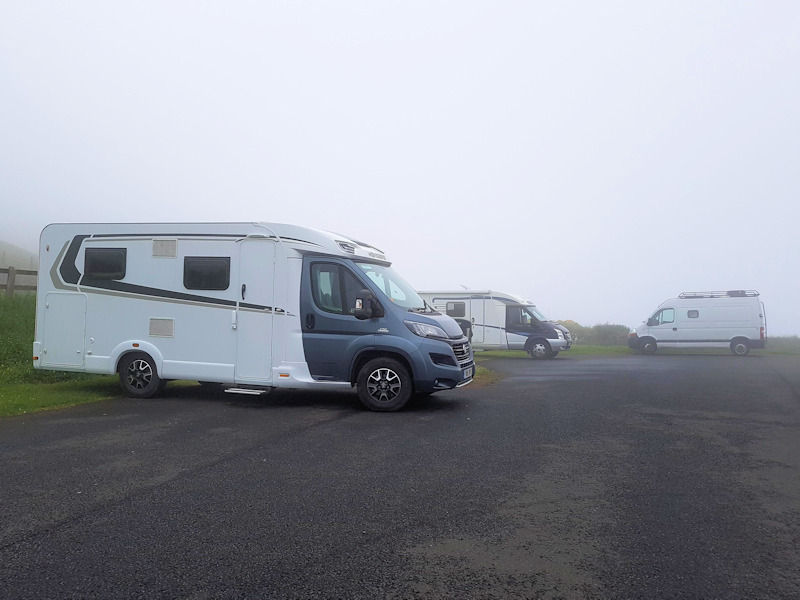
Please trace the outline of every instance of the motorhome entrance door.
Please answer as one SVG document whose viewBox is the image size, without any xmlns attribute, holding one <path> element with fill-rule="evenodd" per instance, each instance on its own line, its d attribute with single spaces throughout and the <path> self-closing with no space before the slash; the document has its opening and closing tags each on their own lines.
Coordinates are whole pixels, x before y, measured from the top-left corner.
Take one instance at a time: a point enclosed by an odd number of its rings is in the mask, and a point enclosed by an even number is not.
<svg viewBox="0 0 800 600">
<path fill-rule="evenodd" d="M 238 301 L 236 312 L 237 355 L 235 369 L 235 379 L 237 383 L 245 383 L 258 384 L 268 382 L 271 378 L 274 286 L 275 258 L 275 242 L 266 239 L 248 238 L 240 242 L 239 263 L 239 277 L 237 289 Z"/>
<path fill-rule="evenodd" d="M 484 343 L 485 325 L 485 306 L 487 302 L 484 298 L 472 298 L 470 301 L 470 310 L 472 325 L 472 341 L 478 343 Z"/>
</svg>

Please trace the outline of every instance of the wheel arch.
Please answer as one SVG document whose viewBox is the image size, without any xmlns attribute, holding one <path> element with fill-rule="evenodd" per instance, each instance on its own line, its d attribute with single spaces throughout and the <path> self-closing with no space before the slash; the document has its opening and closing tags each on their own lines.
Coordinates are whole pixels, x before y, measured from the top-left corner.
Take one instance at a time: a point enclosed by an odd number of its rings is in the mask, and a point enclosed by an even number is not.
<svg viewBox="0 0 800 600">
<path fill-rule="evenodd" d="M 163 356 L 156 346 L 150 343 L 137 340 L 131 340 L 120 344 L 111 352 L 111 363 L 114 367 L 113 372 L 118 373 L 120 365 L 124 357 L 132 353 L 143 353 L 149 355 L 154 361 L 159 378 L 163 372 Z"/>
<path fill-rule="evenodd" d="M 350 380 L 351 386 L 355 386 L 358 378 L 358 374 L 364 364 L 375 358 L 391 358 L 399 361 L 408 371 L 413 381 L 416 379 L 415 374 L 410 358 L 404 352 L 396 350 L 387 350 L 376 348 L 369 348 L 363 350 L 355 356 L 350 371 Z"/>
</svg>

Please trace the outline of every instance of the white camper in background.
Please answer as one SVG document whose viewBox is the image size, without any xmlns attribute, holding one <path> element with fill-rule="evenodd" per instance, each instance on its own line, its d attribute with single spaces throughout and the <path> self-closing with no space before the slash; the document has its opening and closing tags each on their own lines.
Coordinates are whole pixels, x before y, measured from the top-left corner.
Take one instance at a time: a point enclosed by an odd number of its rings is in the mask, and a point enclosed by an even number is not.
<svg viewBox="0 0 800 600">
<path fill-rule="evenodd" d="M 424 291 L 419 294 L 434 310 L 442 312 L 455 319 L 476 349 L 512 349 L 525 350 L 534 358 L 554 358 L 562 351 L 569 350 L 572 344 L 570 332 L 562 325 L 549 321 L 540 313 L 532 302 L 511 294 L 487 290 L 462 290 L 458 291 Z"/>
<path fill-rule="evenodd" d="M 469 342 L 453 319 L 426 308 L 418 294 L 392 269 L 382 250 L 341 235 L 298 226 L 266 223 L 159 223 L 151 224 L 52 224 L 41 233 L 33 364 L 35 368 L 118 375 L 126 395 L 144 398 L 158 393 L 167 380 L 184 379 L 221 384 L 237 393 L 260 393 L 273 387 L 319 389 L 356 387 L 361 401 L 372 410 L 398 410 L 413 393 L 426 394 L 470 383 L 475 367 Z"/>
<path fill-rule="evenodd" d="M 743 356 L 753 348 L 765 348 L 767 337 L 764 304 L 760 301 L 758 292 L 753 290 L 731 290 L 733 291 L 683 292 L 677 298 L 669 299 L 662 303 L 651 317 L 630 332 L 628 340 L 629 347 L 640 350 L 646 354 L 654 354 L 659 347 L 674 348 L 729 348 L 733 354 Z"/>
</svg>

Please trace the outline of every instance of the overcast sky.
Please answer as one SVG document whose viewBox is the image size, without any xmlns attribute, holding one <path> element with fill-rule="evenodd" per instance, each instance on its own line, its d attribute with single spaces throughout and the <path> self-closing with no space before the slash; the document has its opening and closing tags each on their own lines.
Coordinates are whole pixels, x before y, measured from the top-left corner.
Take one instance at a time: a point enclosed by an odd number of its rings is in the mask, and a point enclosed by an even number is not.
<svg viewBox="0 0 800 600">
<path fill-rule="evenodd" d="M 529 297 L 550 317 L 590 325 L 607 322 L 636 326 L 663 300 L 686 290 L 757 289 L 763 294 L 772 335 L 800 334 L 798 251 L 800 136 L 800 2 L 506 2 L 436 1 L 50 2 L 0 0 L 0 239 L 35 252 L 41 227 L 58 221 L 268 221 L 300 224 L 351 235 L 382 248 L 407 280 L 418 289 L 490 288 Z"/>
</svg>

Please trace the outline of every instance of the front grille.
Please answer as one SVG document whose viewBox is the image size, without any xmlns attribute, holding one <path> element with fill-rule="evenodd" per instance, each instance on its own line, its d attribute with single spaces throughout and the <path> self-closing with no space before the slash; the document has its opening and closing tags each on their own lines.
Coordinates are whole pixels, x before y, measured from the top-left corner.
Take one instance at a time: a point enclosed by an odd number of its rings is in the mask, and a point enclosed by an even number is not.
<svg viewBox="0 0 800 600">
<path fill-rule="evenodd" d="M 459 365 L 463 365 L 471 362 L 470 345 L 468 341 L 463 343 L 459 343 L 452 346 L 455 356 L 459 363 Z"/>
</svg>

